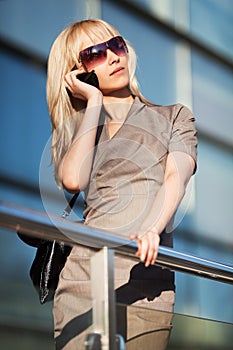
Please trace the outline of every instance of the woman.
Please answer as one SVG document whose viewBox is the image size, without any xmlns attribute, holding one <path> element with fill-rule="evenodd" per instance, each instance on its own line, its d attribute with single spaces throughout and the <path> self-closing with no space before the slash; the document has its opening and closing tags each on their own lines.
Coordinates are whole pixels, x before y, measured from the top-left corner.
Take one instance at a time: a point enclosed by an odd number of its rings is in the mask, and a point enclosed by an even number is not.
<svg viewBox="0 0 233 350">
<path fill-rule="evenodd" d="M 140 92 L 135 75 L 136 63 L 136 55 L 131 45 L 122 38 L 117 30 L 109 24 L 101 20 L 85 20 L 71 25 L 58 36 L 51 49 L 48 65 L 47 98 L 53 130 L 53 139 L 52 152 L 57 183 L 69 192 L 86 191 L 86 207 L 84 211 L 85 223 L 90 226 L 137 240 L 139 263 L 127 258 L 115 257 L 115 284 L 117 301 L 125 305 L 137 306 L 137 308 L 122 308 L 118 310 L 118 332 L 124 336 L 127 350 L 148 349 L 165 349 L 170 331 L 171 314 L 162 313 L 156 310 L 172 312 L 174 303 L 174 277 L 171 271 L 154 266 L 160 244 L 172 247 L 172 233 L 167 228 L 185 192 L 186 185 L 195 170 L 196 154 L 196 140 L 193 114 L 186 107 L 180 104 L 165 107 L 155 105 L 145 99 Z M 74 247 L 61 274 L 54 301 L 54 318 L 57 349 L 83 349 L 87 334 L 91 332 L 90 303 L 84 298 L 91 298 L 90 285 L 90 263 L 91 249 Z M 81 74 L 93 70 L 98 78 L 99 86 L 95 87 L 76 78 Z"/>
</svg>

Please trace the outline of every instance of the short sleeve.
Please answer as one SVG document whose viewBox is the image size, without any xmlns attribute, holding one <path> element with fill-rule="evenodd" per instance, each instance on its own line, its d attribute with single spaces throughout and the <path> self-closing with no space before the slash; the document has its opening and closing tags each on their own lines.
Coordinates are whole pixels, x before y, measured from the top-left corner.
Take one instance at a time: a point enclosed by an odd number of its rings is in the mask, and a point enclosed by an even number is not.
<svg viewBox="0 0 233 350">
<path fill-rule="evenodd" d="M 196 164 L 197 160 L 197 133 L 195 125 L 195 118 L 190 110 L 185 106 L 181 104 L 177 104 L 173 119 L 172 131 L 168 149 L 169 153 L 176 151 L 184 152 L 190 155 L 194 160 Z M 194 169 L 196 170 L 196 165 Z"/>
</svg>

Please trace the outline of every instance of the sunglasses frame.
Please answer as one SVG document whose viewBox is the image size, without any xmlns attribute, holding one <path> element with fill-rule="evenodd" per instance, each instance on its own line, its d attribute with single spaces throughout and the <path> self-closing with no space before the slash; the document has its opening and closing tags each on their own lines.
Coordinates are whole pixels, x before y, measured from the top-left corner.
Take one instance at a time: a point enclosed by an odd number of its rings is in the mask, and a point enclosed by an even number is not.
<svg viewBox="0 0 233 350">
<path fill-rule="evenodd" d="M 83 65 L 86 69 L 91 69 L 101 64 L 106 60 L 107 56 L 107 49 L 111 50 L 113 52 L 117 55 L 121 57 L 127 55 L 128 53 L 128 49 L 123 37 L 119 36 L 116 36 L 105 42 L 91 46 L 79 52 L 79 59 Z M 92 65 L 88 66 L 85 62 L 85 57 L 87 57 L 99 52 L 103 52 L 104 53 L 100 56 L 102 57 L 97 57 L 96 62 L 96 64 Z M 114 41 L 119 40 L 119 38 L 122 45 L 122 46 L 123 47 L 118 50 L 114 50 L 114 47 L 110 44 Z M 119 55 L 119 51 L 123 53 Z M 95 52 L 92 52 L 94 48 Z M 100 63 L 97 62 L 100 61 Z"/>
</svg>

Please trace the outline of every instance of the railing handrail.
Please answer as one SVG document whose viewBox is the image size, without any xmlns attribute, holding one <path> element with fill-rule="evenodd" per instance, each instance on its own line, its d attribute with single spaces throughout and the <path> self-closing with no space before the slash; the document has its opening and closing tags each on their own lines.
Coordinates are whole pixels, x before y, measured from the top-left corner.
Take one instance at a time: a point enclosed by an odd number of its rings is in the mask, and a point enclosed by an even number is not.
<svg viewBox="0 0 233 350">
<path fill-rule="evenodd" d="M 75 245 L 79 244 L 96 249 L 104 247 L 113 248 L 116 253 L 126 255 L 138 259 L 135 255 L 137 248 L 136 242 L 128 240 L 122 237 L 107 232 L 94 229 L 82 224 L 69 221 L 55 215 L 48 215 L 39 211 L 33 210 L 10 203 L 0 201 L 0 226 L 13 230 L 23 232 L 29 235 L 44 239 L 62 241 L 68 244 Z M 170 248 L 160 246 L 156 264 L 176 271 L 184 272 L 226 283 L 233 284 L 233 267 L 228 265 L 212 261 L 180 252 Z"/>
</svg>

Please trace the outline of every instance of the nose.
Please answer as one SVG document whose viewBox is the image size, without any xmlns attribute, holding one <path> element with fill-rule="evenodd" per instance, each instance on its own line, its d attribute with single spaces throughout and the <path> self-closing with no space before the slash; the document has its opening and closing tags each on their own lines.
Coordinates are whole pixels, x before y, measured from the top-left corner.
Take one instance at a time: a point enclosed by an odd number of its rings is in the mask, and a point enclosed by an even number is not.
<svg viewBox="0 0 233 350">
<path fill-rule="evenodd" d="M 112 51 L 109 49 L 107 49 L 107 59 L 109 64 L 112 65 L 112 64 L 120 61 L 120 57 Z"/>
</svg>

